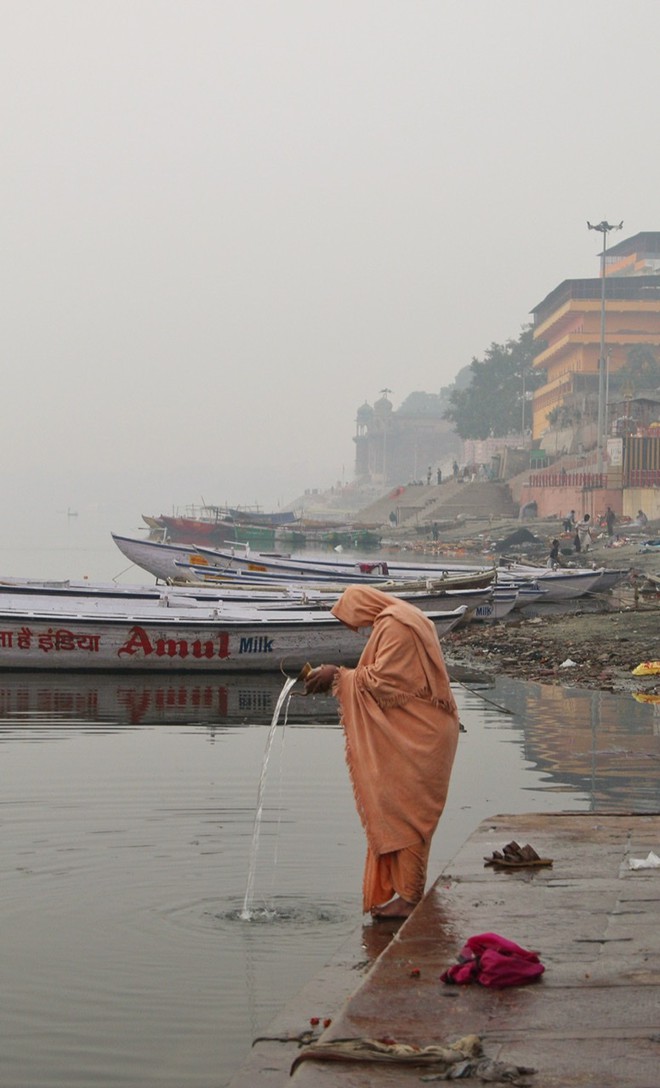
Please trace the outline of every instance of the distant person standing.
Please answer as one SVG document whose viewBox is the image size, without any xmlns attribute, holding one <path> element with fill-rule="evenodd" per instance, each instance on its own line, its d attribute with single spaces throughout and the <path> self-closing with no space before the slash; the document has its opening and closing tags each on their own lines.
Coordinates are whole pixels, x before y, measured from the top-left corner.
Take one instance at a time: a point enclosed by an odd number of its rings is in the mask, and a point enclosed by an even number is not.
<svg viewBox="0 0 660 1088">
<path fill-rule="evenodd" d="M 563 523 L 563 527 L 564 531 L 569 532 L 575 532 L 576 522 L 575 510 L 571 509 L 570 513 L 565 519 Z"/>
<path fill-rule="evenodd" d="M 452 466 L 452 471 L 454 479 L 455 480 L 459 479 L 458 478 L 459 472 L 459 467 L 458 463 L 455 459 Z"/>
<path fill-rule="evenodd" d="M 551 547 L 546 565 L 551 568 L 553 568 L 562 564 L 560 556 L 560 545 L 558 539 L 553 539 Z"/>
<path fill-rule="evenodd" d="M 584 514 L 582 520 L 576 525 L 576 550 L 580 552 L 585 552 L 589 551 L 592 542 L 591 521 L 589 514 Z"/>
<path fill-rule="evenodd" d="M 617 519 L 615 514 L 611 507 L 608 504 L 605 516 L 605 520 L 608 537 L 611 538 L 614 536 L 614 527 Z"/>
<path fill-rule="evenodd" d="M 635 524 L 642 528 L 646 528 L 649 520 L 646 514 L 640 509 L 639 509 L 636 516 Z"/>
</svg>

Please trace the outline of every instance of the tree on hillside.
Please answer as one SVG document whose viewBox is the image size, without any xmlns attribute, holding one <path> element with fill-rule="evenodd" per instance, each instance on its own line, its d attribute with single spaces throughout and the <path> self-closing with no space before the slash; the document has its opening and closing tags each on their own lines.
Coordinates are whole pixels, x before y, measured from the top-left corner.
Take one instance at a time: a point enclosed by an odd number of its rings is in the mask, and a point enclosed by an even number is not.
<svg viewBox="0 0 660 1088">
<path fill-rule="evenodd" d="M 432 417 L 443 418 L 444 405 L 440 395 L 418 391 L 410 394 L 403 402 L 399 410 L 402 414 Z"/>
<path fill-rule="evenodd" d="M 613 392 L 627 390 L 633 396 L 642 392 L 656 389 L 660 387 L 660 364 L 651 346 L 639 345 L 629 349 L 626 365 L 610 375 L 610 383 Z"/>
<path fill-rule="evenodd" d="M 525 395 L 545 383 L 545 371 L 532 369 L 534 352 L 531 325 L 523 327 L 518 340 L 509 340 L 503 345 L 492 343 L 481 361 L 473 357 L 469 368 L 471 380 L 464 388 L 454 388 L 449 395 L 450 406 L 445 413 L 445 418 L 453 421 L 457 432 L 464 439 L 484 439 L 491 435 L 498 436 L 521 432 L 523 420 L 523 388 Z M 525 399 L 525 428 L 530 424 L 531 408 Z"/>
</svg>

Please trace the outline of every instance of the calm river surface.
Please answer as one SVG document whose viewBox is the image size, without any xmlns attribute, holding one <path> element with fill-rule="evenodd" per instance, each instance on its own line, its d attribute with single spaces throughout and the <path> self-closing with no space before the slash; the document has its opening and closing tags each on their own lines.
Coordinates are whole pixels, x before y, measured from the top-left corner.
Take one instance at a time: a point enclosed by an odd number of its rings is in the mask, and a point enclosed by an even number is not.
<svg viewBox="0 0 660 1088">
<path fill-rule="evenodd" d="M 229 680 L 20 676 L 0 673 L 0 731 L 2 843 L 0 897 L 2 948 L 0 1083 L 5 1088 L 222 1088 L 248 1054 L 252 1040 L 361 923 L 360 892 L 364 845 L 343 760 L 343 741 L 332 699 L 293 695 L 286 724 L 276 734 L 268 763 L 253 905 L 273 913 L 241 921 L 258 789 L 271 716 L 283 678 L 235 677 Z M 429 879 L 434 878 L 483 818 L 502 812 L 574 810 L 657 811 L 660 807 L 660 718 L 657 707 L 625 698 L 503 680 L 480 694 L 454 687 L 464 725 L 447 808 L 434 843 Z M 505 714 L 485 698 L 513 711 Z"/>
<path fill-rule="evenodd" d="M 333 700 L 292 695 L 287 724 L 276 733 L 267 770 L 254 889 L 255 921 L 240 920 L 247 884 L 257 796 L 273 708 L 282 687 L 282 677 L 233 679 L 33 676 L 0 673 L 0 821 L 0 926 L 4 981 L 0 993 L 0 1086 L 13 1088 L 223 1088 L 248 1054 L 252 1040 L 362 923 L 360 897 L 364 842 L 351 794 Z M 660 807 L 660 709 L 625 698 L 502 680 L 478 694 L 454 687 L 464 724 L 447 807 L 434 842 L 429 877 L 433 880 L 483 818 L 502 812 L 574 810 L 657 811 Z M 0 547 L 0 572 L 9 576 L 150 582 L 149 577 L 127 565 L 110 539 L 110 528 L 131 532 L 132 521 L 98 512 L 48 519 L 47 541 L 15 528 Z"/>
</svg>

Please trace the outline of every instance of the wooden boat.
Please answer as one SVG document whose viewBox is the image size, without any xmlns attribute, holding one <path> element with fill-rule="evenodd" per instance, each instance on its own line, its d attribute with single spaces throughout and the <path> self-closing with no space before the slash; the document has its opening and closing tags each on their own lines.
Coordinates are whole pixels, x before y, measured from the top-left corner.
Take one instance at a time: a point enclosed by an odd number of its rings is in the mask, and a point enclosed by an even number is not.
<svg viewBox="0 0 660 1088">
<path fill-rule="evenodd" d="M 194 544 L 204 544 L 211 547 L 225 544 L 229 545 L 236 540 L 234 524 L 225 520 L 216 521 L 197 519 L 180 515 L 159 515 L 158 517 L 142 518 L 155 529 L 154 539 L 159 539 L 177 543 Z"/>
<path fill-rule="evenodd" d="M 231 577 L 279 579 L 288 582 L 308 580 L 348 583 L 362 582 L 381 583 L 386 580 L 405 581 L 422 581 L 456 577 L 482 579 L 488 584 L 495 577 L 494 568 L 454 564 L 443 566 L 437 564 L 419 565 L 393 563 L 383 560 L 348 562 L 336 558 L 328 559 L 220 549 L 193 548 L 122 536 L 112 533 L 113 539 L 124 555 L 137 565 L 164 580 L 178 580 L 185 566 L 205 572 L 204 577 L 226 578 Z M 545 592 L 543 598 L 544 602 L 555 602 L 578 598 L 594 589 L 603 573 L 603 567 L 596 570 L 537 567 L 508 562 L 496 570 L 497 583 L 510 587 L 525 582 L 538 584 Z"/>
<path fill-rule="evenodd" d="M 292 579 L 312 577 L 316 579 L 325 578 L 349 582 L 391 578 L 397 580 L 440 578 L 451 573 L 489 577 L 493 568 L 455 565 L 451 567 L 439 564 L 409 564 L 380 558 L 357 560 L 343 560 L 336 556 L 329 558 L 281 554 L 272 552 L 255 552 L 250 549 L 224 548 L 211 549 L 199 547 L 196 563 L 228 571 L 240 570 L 287 576 Z"/>
<path fill-rule="evenodd" d="M 266 513 L 256 508 L 237 508 L 203 505 L 204 506 L 186 508 L 186 513 L 162 514 L 156 517 L 143 515 L 143 520 L 153 530 L 165 535 L 165 539 L 173 543 L 204 544 L 211 547 L 236 542 L 246 543 L 260 547 L 274 546 L 276 529 L 296 525 L 298 519 L 294 512 L 280 512 Z"/>
<path fill-rule="evenodd" d="M 265 512 L 256 507 L 227 507 L 226 511 L 228 516 L 236 522 L 255 526 L 262 525 L 272 528 L 291 525 L 300 521 L 298 515 L 291 511 L 277 511 Z"/>
<path fill-rule="evenodd" d="M 28 597 L 39 596 L 48 599 L 78 598 L 82 606 L 85 601 L 101 599 L 125 602 L 166 602 L 175 597 L 208 604 L 230 601 L 251 604 L 271 602 L 308 601 L 310 605 L 326 601 L 331 608 L 342 588 L 330 584 L 315 586 L 298 586 L 276 581 L 269 583 L 254 583 L 240 578 L 205 582 L 188 580 L 178 583 L 129 584 L 66 580 L 61 581 L 5 578 L 0 580 L 0 607 L 11 597 L 16 598 L 16 604 Z"/>
<path fill-rule="evenodd" d="M 265 573 L 276 572 L 302 576 L 314 570 L 316 577 L 324 575 L 355 580 L 362 574 L 368 576 L 379 573 L 383 576 L 398 580 L 446 577 L 459 573 L 467 577 L 471 573 L 477 576 L 488 574 L 492 568 L 455 564 L 405 564 L 387 561 L 349 563 L 336 558 L 328 559 L 309 558 L 304 556 L 287 556 L 265 553 L 240 552 L 223 549 L 212 550 L 200 548 L 200 564 L 224 566 L 225 571 L 237 568 Z M 545 590 L 544 601 L 558 601 L 576 598 L 593 591 L 603 572 L 602 568 L 596 570 L 528 567 L 514 562 L 497 568 L 497 583 L 508 585 L 525 581 L 535 581 Z"/>
<path fill-rule="evenodd" d="M 508 578 L 533 580 L 547 590 L 546 600 L 552 601 L 573 599 L 588 593 L 596 593 L 607 592 L 626 577 L 630 571 L 615 571 L 604 568 L 555 568 L 539 567 L 509 562 L 505 571 L 498 570 L 498 577 L 500 581 Z"/>
<path fill-rule="evenodd" d="M 232 520 L 204 521 L 184 516 L 163 515 L 149 520 L 156 524 L 155 538 L 190 545 L 200 544 L 210 547 L 222 546 L 226 547 L 236 543 L 247 544 L 262 548 L 273 547 L 275 543 L 275 529 L 267 525 L 258 525 L 254 526 L 244 523 L 237 523 Z"/>
<path fill-rule="evenodd" d="M 332 528 L 317 530 L 308 530 L 304 531 L 296 525 L 290 527 L 276 528 L 275 533 L 275 546 L 320 546 L 324 548 L 335 548 L 339 546 L 357 551 L 369 551 L 377 548 L 381 545 L 382 536 L 377 530 L 360 528 L 350 525 L 338 525 Z"/>
<path fill-rule="evenodd" d="M 291 614 L 323 611 L 328 613 L 346 587 L 339 585 L 254 585 L 246 586 L 229 582 L 205 585 L 184 584 L 173 586 L 148 586 L 82 582 L 41 582 L 34 580 L 6 579 L 0 582 L 0 612 L 21 610 L 27 612 L 57 611 L 77 614 L 84 612 L 102 613 L 124 610 L 163 608 L 184 610 L 208 607 L 223 615 L 233 612 L 276 612 Z M 515 605 L 519 591 L 494 586 L 451 590 L 444 585 L 438 590 L 429 585 L 412 583 L 391 583 L 381 587 L 425 612 L 465 610 L 461 622 L 503 618 Z"/>
<path fill-rule="evenodd" d="M 593 593 L 608 593 L 623 582 L 630 576 L 631 571 L 630 567 L 599 567 L 596 571 L 598 577 L 588 592 Z M 523 571 L 526 577 L 541 578 L 547 573 L 548 568 L 519 564 L 510 568 L 514 574 L 517 569 Z M 587 567 L 576 567 L 571 569 L 571 573 L 584 572 L 595 573 Z M 558 567 L 557 570 L 560 574 L 565 568 Z"/>
<path fill-rule="evenodd" d="M 490 584 L 495 576 L 498 583 L 507 587 L 535 582 L 545 591 L 543 601 L 557 601 L 578 597 L 591 590 L 598 580 L 599 572 L 579 570 L 553 570 L 549 568 L 527 568 L 519 564 L 509 564 L 505 567 L 483 567 L 460 564 L 410 564 L 377 559 L 351 562 L 334 557 L 329 559 L 296 555 L 290 556 L 246 550 L 200 548 L 189 562 L 192 566 L 227 577 L 233 571 L 240 571 L 242 575 L 276 577 L 292 580 L 308 578 L 352 582 L 384 580 L 388 579 L 398 582 L 450 579 L 455 578 L 474 579 L 471 585 Z M 128 555 L 127 544 L 131 538 L 118 538 L 113 534 L 116 544 Z M 150 555 L 146 560 L 142 557 L 142 562 L 155 562 Z M 162 555 L 158 566 L 165 569 Z"/>
<path fill-rule="evenodd" d="M 214 549 L 177 543 L 172 543 L 141 538 L 135 538 L 112 533 L 112 538 L 118 548 L 131 563 L 164 581 L 181 580 L 185 577 L 184 568 L 189 566 L 205 570 L 211 570 L 217 575 L 224 573 L 232 574 L 240 570 L 249 573 L 267 573 L 261 563 L 243 565 L 231 561 L 231 554 Z M 347 571 L 342 581 L 368 582 L 387 577 L 387 564 L 377 563 L 367 572 L 356 569 L 351 576 Z M 329 570 L 311 568 L 304 570 L 300 577 L 307 576 L 316 581 L 326 580 L 337 581 L 340 576 Z M 279 573 L 287 582 L 292 580 L 290 571 L 276 568 L 274 573 Z M 225 555 L 230 557 L 228 562 Z"/>
<path fill-rule="evenodd" d="M 469 619 L 502 618 L 513 608 L 518 609 L 547 598 L 549 592 L 533 581 L 510 580 L 501 585 L 495 584 L 495 570 L 485 572 L 451 573 L 442 578 L 378 581 L 374 583 L 379 589 L 409 601 L 424 611 L 465 604 L 469 610 Z M 233 596 L 232 585 L 239 584 L 247 597 L 252 592 L 257 596 L 264 591 L 276 593 L 279 586 L 290 600 L 298 595 L 316 607 L 321 603 L 329 608 L 346 586 L 340 583 L 325 582 L 291 581 L 283 575 L 265 575 L 258 572 L 225 572 L 219 575 L 211 568 L 199 568 L 185 565 L 186 579 L 180 588 L 193 587 L 193 577 L 200 586 L 216 586 L 220 595 Z"/>
<path fill-rule="evenodd" d="M 233 611 L 189 600 L 133 604 L 98 598 L 92 604 L 88 599 L 82 606 L 70 599 L 65 610 L 60 603 L 45 604 L 36 599 L 23 599 L 20 607 L 10 608 L 5 604 L 0 609 L 0 669 L 63 670 L 77 671 L 106 670 L 164 672 L 249 672 L 296 671 L 308 660 L 350 665 L 356 663 L 365 641 L 364 635 L 348 628 L 325 611 L 281 611 L 233 606 Z M 441 638 L 460 622 L 467 610 L 463 607 L 450 611 L 427 613 Z"/>
<path fill-rule="evenodd" d="M 504 587 L 496 587 L 489 599 L 477 605 L 469 617 L 471 621 L 498 621 L 504 618 L 516 607 L 518 596 L 517 588 L 508 589 Z"/>
<path fill-rule="evenodd" d="M 108 605 L 123 608 L 157 604 L 164 608 L 174 605 L 195 607 L 199 604 L 227 608 L 234 605 L 283 610 L 330 610 L 344 589 L 345 585 L 329 583 L 247 582 L 239 576 L 234 578 L 196 582 L 188 581 L 174 585 L 138 585 L 81 581 L 46 581 L 6 578 L 0 581 L 0 608 L 60 608 L 64 610 L 98 610 Z M 408 601 L 423 611 L 453 610 L 465 605 L 470 616 L 480 605 L 487 604 L 495 593 L 499 597 L 508 590 L 492 586 L 461 588 L 461 579 L 450 579 L 438 582 L 397 582 L 379 583 L 378 588 Z"/>
<path fill-rule="evenodd" d="M 631 572 L 630 568 L 605 568 L 600 571 L 600 576 L 595 586 L 592 587 L 590 593 L 600 593 L 609 592 L 630 578 Z"/>
<path fill-rule="evenodd" d="M 130 562 L 163 581 L 172 581 L 241 578 L 263 581 L 277 579 L 288 584 L 305 582 L 345 584 L 358 583 L 381 583 L 389 581 L 446 582 L 454 581 L 452 588 L 477 588 L 492 584 L 496 576 L 494 567 L 464 567 L 444 568 L 438 565 L 418 566 L 392 565 L 384 560 L 346 562 L 260 553 L 252 554 L 249 550 L 236 552 L 160 542 L 111 533 L 114 543 Z"/>
<path fill-rule="evenodd" d="M 327 583 L 285 583 L 275 582 L 274 587 L 267 583 L 246 584 L 244 578 L 239 578 L 236 584 L 229 580 L 202 582 L 201 586 L 205 588 L 215 585 L 219 598 L 228 602 L 240 599 L 253 603 L 272 601 L 275 607 L 282 608 L 298 607 L 330 610 L 344 590 L 346 585 Z M 448 580 L 449 584 L 440 586 L 432 583 L 414 582 L 379 582 L 373 584 L 381 591 L 406 601 L 425 611 L 432 611 L 464 605 L 471 610 L 488 601 L 495 595 L 509 595 L 512 589 L 517 598 L 518 588 L 492 586 L 460 588 L 460 579 L 456 579 L 458 588 L 453 588 L 453 580 Z M 193 583 L 185 582 L 172 587 L 178 591 L 192 591 L 197 588 Z"/>
<path fill-rule="evenodd" d="M 517 595 L 514 607 L 517 611 L 529 605 L 546 602 L 549 595 L 548 590 L 543 587 L 536 581 L 514 581 L 508 584 L 517 590 Z M 501 583 L 499 588 L 506 587 L 507 583 Z"/>
</svg>

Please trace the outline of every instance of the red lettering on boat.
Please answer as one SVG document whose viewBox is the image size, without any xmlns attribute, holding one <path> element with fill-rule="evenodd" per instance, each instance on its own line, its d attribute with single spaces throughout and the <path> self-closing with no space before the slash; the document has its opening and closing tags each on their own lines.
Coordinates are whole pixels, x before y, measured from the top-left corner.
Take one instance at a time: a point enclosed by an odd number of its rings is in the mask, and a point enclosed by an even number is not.
<svg viewBox="0 0 660 1088">
<path fill-rule="evenodd" d="M 130 630 L 129 636 L 123 645 L 118 649 L 118 656 L 128 655 L 132 656 L 141 653 L 147 656 L 153 654 L 157 657 L 178 657 L 182 659 L 191 655 L 198 659 L 204 658 L 209 659 L 214 657 L 225 658 L 229 657 L 229 637 L 227 632 L 222 632 L 217 635 L 217 646 L 214 639 L 203 641 L 196 639 L 190 645 L 187 639 L 157 638 L 153 643 L 144 628 L 136 624 Z"/>
</svg>

